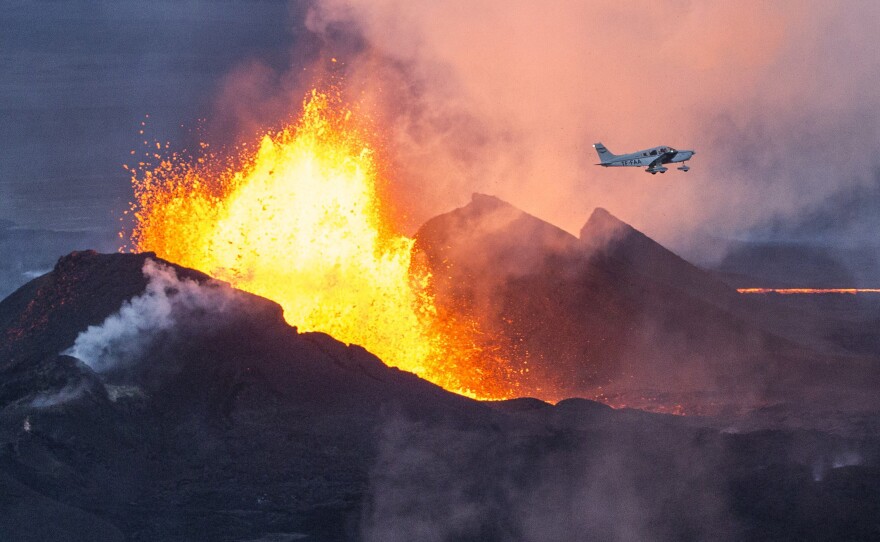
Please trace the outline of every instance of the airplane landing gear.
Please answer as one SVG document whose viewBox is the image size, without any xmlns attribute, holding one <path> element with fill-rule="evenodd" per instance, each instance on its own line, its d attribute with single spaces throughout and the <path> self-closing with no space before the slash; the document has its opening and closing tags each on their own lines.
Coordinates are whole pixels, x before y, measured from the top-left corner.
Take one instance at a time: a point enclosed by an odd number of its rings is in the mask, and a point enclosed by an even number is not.
<svg viewBox="0 0 880 542">
<path fill-rule="evenodd" d="M 685 165 L 683 165 L 679 167 L 676 169 L 686 172 L 690 170 L 689 166 Z"/>
</svg>

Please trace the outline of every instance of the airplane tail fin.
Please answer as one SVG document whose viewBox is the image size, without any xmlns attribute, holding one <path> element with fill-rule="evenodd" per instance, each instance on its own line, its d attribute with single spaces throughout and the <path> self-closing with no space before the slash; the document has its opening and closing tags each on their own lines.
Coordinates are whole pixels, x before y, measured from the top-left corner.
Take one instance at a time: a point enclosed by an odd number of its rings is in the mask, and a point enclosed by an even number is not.
<svg viewBox="0 0 880 542">
<path fill-rule="evenodd" d="M 616 157 L 617 156 L 612 153 L 600 142 L 594 144 L 594 146 L 600 159 L 600 162 L 607 162 Z"/>
</svg>

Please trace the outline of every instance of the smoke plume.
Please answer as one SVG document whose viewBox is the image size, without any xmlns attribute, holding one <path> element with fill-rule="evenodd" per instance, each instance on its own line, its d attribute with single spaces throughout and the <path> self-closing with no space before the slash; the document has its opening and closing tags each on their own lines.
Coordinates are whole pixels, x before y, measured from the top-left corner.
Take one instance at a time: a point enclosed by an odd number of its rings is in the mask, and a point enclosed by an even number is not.
<svg viewBox="0 0 880 542">
<path fill-rule="evenodd" d="M 727 508 L 729 498 L 715 473 L 721 459 L 717 450 L 700 435 L 662 426 L 635 431 L 624 421 L 611 431 L 530 433 L 522 431 L 514 438 L 501 431 L 467 429 L 422 424 L 399 419 L 389 421 L 382 432 L 378 460 L 373 469 L 362 529 L 365 540 L 372 542 L 472 540 L 539 541 L 602 540 L 614 541 L 727 540 L 736 525 Z M 571 414 L 586 421 L 599 414 L 585 403 L 562 406 L 572 409 Z"/>
<path fill-rule="evenodd" d="M 36 395 L 30 402 L 30 406 L 34 408 L 47 408 L 66 403 L 82 396 L 88 389 L 88 384 L 84 381 L 78 381 L 74 382 L 70 382 L 59 390 L 43 392 Z"/>
<path fill-rule="evenodd" d="M 880 4 L 864 2 L 855 7 L 801 1 L 728 3 L 652 0 L 624 4 L 594 1 L 539 3 L 517 0 L 501 4 L 490 1 L 423 3 L 398 0 L 319 0 L 306 18 L 306 26 L 321 38 L 329 55 L 338 56 L 351 94 L 367 103 L 390 134 L 388 145 L 395 158 L 398 206 L 409 211 L 407 224 L 413 228 L 433 214 L 461 205 L 474 190 L 493 194 L 575 233 L 593 208 L 600 205 L 669 246 L 691 250 L 704 231 L 717 236 L 740 235 L 773 220 L 792 220 L 816 208 L 829 195 L 850 193 L 878 183 L 876 143 L 880 134 L 880 99 L 874 91 L 880 81 L 880 62 L 873 22 L 880 16 Z M 691 172 L 651 176 L 629 168 L 618 170 L 598 168 L 591 144 L 600 140 L 618 154 L 660 144 L 698 150 Z"/>
<path fill-rule="evenodd" d="M 187 329 L 194 321 L 228 311 L 234 296 L 232 289 L 224 283 L 216 282 L 202 284 L 192 280 L 179 278 L 174 269 L 149 259 L 144 262 L 143 272 L 148 281 L 145 292 L 125 302 L 118 312 L 108 317 L 99 326 L 91 326 L 77 336 L 73 346 L 64 353 L 78 358 L 97 373 L 105 373 L 115 369 L 123 369 L 140 360 L 150 347 L 169 333 L 177 332 L 180 324 Z"/>
</svg>

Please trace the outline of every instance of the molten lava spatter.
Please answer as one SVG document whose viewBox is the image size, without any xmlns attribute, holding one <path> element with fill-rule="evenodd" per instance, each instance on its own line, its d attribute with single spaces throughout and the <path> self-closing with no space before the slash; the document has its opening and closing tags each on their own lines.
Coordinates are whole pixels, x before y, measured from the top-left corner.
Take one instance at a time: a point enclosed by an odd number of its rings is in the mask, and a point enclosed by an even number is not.
<svg viewBox="0 0 880 542">
<path fill-rule="evenodd" d="M 416 373 L 448 389 L 479 398 L 501 398 L 511 396 L 512 386 L 505 363 L 479 352 L 473 340 L 470 325 L 439 317 L 427 288 L 429 273 L 411 265 L 412 239 L 393 233 L 378 197 L 379 169 L 365 131 L 358 127 L 351 111 L 343 107 L 338 95 L 313 91 L 305 102 L 301 120 L 281 131 L 264 137 L 254 152 L 244 148 L 235 165 L 219 167 L 214 156 L 194 159 L 173 155 L 155 165 L 141 164 L 133 176 L 136 225 L 131 237 L 134 251 L 154 251 L 161 257 L 205 272 L 236 287 L 274 300 L 283 306 L 286 321 L 305 331 L 323 331 L 343 341 L 362 345 L 389 364 Z"/>
</svg>

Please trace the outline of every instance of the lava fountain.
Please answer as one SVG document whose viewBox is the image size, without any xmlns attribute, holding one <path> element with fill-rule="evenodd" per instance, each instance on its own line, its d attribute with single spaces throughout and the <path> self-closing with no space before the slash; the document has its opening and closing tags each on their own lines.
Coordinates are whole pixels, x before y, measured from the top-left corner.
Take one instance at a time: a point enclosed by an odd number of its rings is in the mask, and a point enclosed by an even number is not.
<svg viewBox="0 0 880 542">
<path fill-rule="evenodd" d="M 429 291 L 430 273 L 411 262 L 413 239 L 395 233 L 380 200 L 381 171 L 367 131 L 361 126 L 352 111 L 343 105 L 338 93 L 311 92 L 305 99 L 301 118 L 277 133 L 267 134 L 254 148 L 241 147 L 237 157 L 224 160 L 205 152 L 197 158 L 172 154 L 166 158 L 154 153 L 155 163 L 142 163 L 132 170 L 135 226 L 131 234 L 131 250 L 156 252 L 162 258 L 203 271 L 238 288 L 274 300 L 283 307 L 286 321 L 304 331 L 322 331 L 344 342 L 360 344 L 390 365 L 411 371 L 446 388 L 472 397 L 497 399 L 511 396 L 514 382 L 505 363 L 480 350 L 475 340 L 475 324 L 439 316 Z"/>
</svg>

